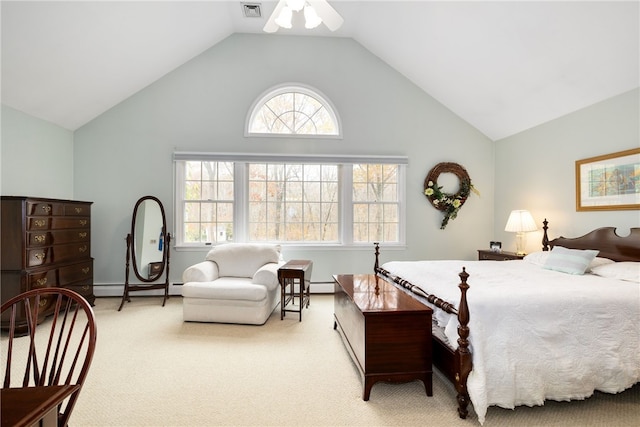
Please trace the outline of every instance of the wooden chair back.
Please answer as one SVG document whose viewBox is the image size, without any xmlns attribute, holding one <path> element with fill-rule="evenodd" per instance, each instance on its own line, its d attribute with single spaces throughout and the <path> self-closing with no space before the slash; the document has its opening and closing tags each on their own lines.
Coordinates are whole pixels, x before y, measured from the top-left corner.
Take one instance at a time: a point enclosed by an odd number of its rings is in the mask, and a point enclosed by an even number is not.
<svg viewBox="0 0 640 427">
<path fill-rule="evenodd" d="M 2 388 L 68 385 L 77 386 L 77 390 L 58 407 L 58 426 L 66 426 L 90 367 L 96 344 L 96 324 L 93 310 L 87 301 L 76 292 L 62 288 L 40 288 L 23 293 L 8 300 L 1 307 L 3 325 L 8 324 L 8 331 L 2 334 L 2 354 L 6 355 L 4 367 Z M 26 333 L 16 328 L 17 319 L 26 318 L 27 322 Z"/>
</svg>

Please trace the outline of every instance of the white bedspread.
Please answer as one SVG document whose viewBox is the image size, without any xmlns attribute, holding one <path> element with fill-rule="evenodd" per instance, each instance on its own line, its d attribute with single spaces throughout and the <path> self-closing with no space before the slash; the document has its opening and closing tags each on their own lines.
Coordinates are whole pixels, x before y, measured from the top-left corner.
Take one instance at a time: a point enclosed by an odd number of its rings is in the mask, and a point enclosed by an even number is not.
<svg viewBox="0 0 640 427">
<path fill-rule="evenodd" d="M 640 286 L 636 283 L 607 279 L 589 274 L 578 276 L 547 270 L 524 261 L 396 261 L 385 263 L 382 268 L 457 306 L 460 298 L 458 273 L 465 267 L 470 276 L 468 280 L 470 287 L 467 294 L 470 314 L 470 341 L 473 357 L 473 369 L 467 383 L 469 395 L 480 422 L 484 422 L 487 409 L 491 404 L 510 409 L 520 405 L 542 405 L 545 399 L 558 400 L 582 399 L 592 395 L 595 390 L 616 394 L 640 381 Z M 450 342 L 457 343 L 457 318 L 441 311 L 436 316 L 438 325 L 443 326 Z"/>
</svg>

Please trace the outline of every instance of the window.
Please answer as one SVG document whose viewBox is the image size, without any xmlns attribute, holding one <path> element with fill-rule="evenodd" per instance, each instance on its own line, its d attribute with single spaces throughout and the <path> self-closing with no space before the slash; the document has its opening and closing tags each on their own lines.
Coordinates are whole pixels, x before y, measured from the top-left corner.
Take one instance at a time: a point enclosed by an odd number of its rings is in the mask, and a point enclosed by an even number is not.
<svg viewBox="0 0 640 427">
<path fill-rule="evenodd" d="M 247 126 L 247 135 L 272 135 L 307 136 L 312 135 L 318 137 L 326 136 L 333 137 L 341 135 L 338 117 L 330 102 L 316 90 L 307 87 L 286 85 L 270 90 L 255 102 L 250 111 Z"/>
<path fill-rule="evenodd" d="M 192 153 L 175 153 L 176 171 L 176 246 L 199 246 L 231 241 L 270 242 L 311 245 L 355 245 L 376 242 L 404 244 L 404 181 L 406 157 L 292 156 L 278 155 Z"/>
<path fill-rule="evenodd" d="M 338 178 L 338 165 L 306 164 L 249 164 L 249 216 L 248 221 L 250 241 L 324 242 L 338 242 L 339 179 Z"/>
<path fill-rule="evenodd" d="M 181 171 L 183 182 L 182 191 L 183 241 L 191 243 L 210 242 L 221 242 L 233 240 L 234 208 L 234 166 L 233 162 L 199 161 L 187 161 L 182 164 Z"/>
<path fill-rule="evenodd" d="M 354 164 L 353 169 L 352 201 L 353 209 L 353 240 L 358 243 L 373 242 L 399 242 L 399 228 L 400 222 L 398 188 L 398 165 L 374 164 Z"/>
</svg>

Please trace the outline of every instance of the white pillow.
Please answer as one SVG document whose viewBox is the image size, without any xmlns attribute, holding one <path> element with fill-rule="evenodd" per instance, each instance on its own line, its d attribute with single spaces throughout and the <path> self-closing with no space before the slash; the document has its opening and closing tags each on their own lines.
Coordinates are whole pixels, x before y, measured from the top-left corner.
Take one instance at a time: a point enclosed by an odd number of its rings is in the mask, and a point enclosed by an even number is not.
<svg viewBox="0 0 640 427">
<path fill-rule="evenodd" d="M 612 260 L 607 258 L 601 257 L 595 257 L 591 262 L 587 271 L 593 271 L 593 269 L 603 265 L 613 264 L 616 262 Z"/>
<path fill-rule="evenodd" d="M 591 262 L 597 255 L 600 252 L 596 250 L 587 250 L 569 249 L 559 246 L 555 246 L 550 253 L 543 267 L 543 268 L 575 275 L 583 275 L 588 268 Z"/>
<path fill-rule="evenodd" d="M 523 260 L 535 265 L 542 266 L 546 263 L 547 260 L 550 253 L 549 251 L 536 251 L 538 252 L 533 252 L 526 255 L 523 259 Z"/>
<path fill-rule="evenodd" d="M 537 251 L 526 255 L 523 259 L 528 262 L 532 264 L 540 266 L 544 266 L 549 256 L 550 252 L 548 251 Z M 587 272 L 598 266 L 607 264 L 614 263 L 614 261 L 610 259 L 601 257 L 595 257 L 590 263 Z"/>
<path fill-rule="evenodd" d="M 640 283 L 640 262 L 616 262 L 599 266 L 592 269 L 592 273 L 599 276 L 638 283 Z"/>
</svg>

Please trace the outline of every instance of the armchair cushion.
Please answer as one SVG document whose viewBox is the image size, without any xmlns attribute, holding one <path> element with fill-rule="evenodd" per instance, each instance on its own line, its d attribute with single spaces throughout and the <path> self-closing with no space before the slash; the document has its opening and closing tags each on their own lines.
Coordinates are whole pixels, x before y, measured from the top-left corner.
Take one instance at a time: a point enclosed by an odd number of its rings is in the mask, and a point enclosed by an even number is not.
<svg viewBox="0 0 640 427">
<path fill-rule="evenodd" d="M 189 267 L 183 272 L 182 279 L 184 283 L 191 282 L 207 282 L 215 280 L 219 277 L 219 273 L 217 264 L 213 262 L 208 261 L 204 261 L 197 264 L 193 265 Z"/>
<path fill-rule="evenodd" d="M 191 283 L 183 289 L 182 294 L 184 298 L 195 298 L 208 299 L 213 298 L 216 300 L 234 300 L 259 302 L 267 300 L 267 290 L 264 286 L 253 284 L 242 278 L 224 277 L 211 282 L 199 282 Z"/>
<path fill-rule="evenodd" d="M 206 257 L 206 260 L 215 262 L 218 267 L 220 277 L 239 277 L 252 278 L 259 268 L 268 263 L 278 263 L 280 256 L 280 247 L 276 245 L 262 244 L 229 243 L 223 245 L 217 246 L 210 250 Z"/>
<path fill-rule="evenodd" d="M 284 263 L 270 263 L 266 264 L 259 268 L 253 276 L 251 283 L 256 284 L 264 285 L 270 291 L 274 289 L 279 285 L 278 274 L 278 268 Z"/>
</svg>

